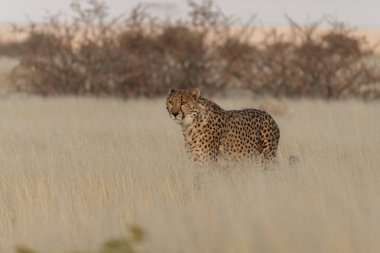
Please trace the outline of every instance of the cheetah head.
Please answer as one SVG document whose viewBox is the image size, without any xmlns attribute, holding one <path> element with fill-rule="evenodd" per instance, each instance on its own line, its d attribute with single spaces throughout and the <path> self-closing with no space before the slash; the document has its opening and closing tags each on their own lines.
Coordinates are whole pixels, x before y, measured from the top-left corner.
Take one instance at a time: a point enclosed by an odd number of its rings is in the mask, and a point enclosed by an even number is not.
<svg viewBox="0 0 380 253">
<path fill-rule="evenodd" d="M 167 109 L 171 118 L 176 122 L 182 125 L 188 125 L 192 123 L 194 118 L 197 114 L 199 109 L 197 102 L 200 96 L 200 89 L 198 88 L 191 89 L 179 90 L 170 89 L 168 95 L 166 102 Z"/>
</svg>

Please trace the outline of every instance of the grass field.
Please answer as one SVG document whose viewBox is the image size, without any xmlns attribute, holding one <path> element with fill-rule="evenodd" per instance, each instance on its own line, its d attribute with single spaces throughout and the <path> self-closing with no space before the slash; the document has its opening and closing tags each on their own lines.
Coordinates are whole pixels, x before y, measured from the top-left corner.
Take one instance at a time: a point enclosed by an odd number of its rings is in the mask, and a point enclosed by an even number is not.
<svg viewBox="0 0 380 253">
<path fill-rule="evenodd" d="M 380 252 L 380 140 L 379 127 L 380 103 L 367 103 L 355 101 L 337 102 L 276 100 L 270 99 L 255 100 L 247 98 L 217 99 L 218 103 L 225 108 L 263 107 L 272 112 L 280 127 L 282 133 L 279 149 L 279 164 L 268 170 L 264 170 L 254 164 L 225 164 L 211 167 L 192 164 L 186 157 L 180 128 L 166 115 L 164 99 L 120 101 L 108 99 L 16 97 L 0 99 L 0 252 L 12 252 L 15 245 L 26 245 L 41 252 L 70 252 L 74 250 L 96 250 L 105 240 L 125 235 L 129 224 L 137 224 L 143 227 L 147 236 L 140 246 L 141 252 L 167 253 L 176 252 L 335 252 Z M 289 167 L 288 160 L 289 155 L 296 155 L 301 161 L 294 167 Z"/>
</svg>

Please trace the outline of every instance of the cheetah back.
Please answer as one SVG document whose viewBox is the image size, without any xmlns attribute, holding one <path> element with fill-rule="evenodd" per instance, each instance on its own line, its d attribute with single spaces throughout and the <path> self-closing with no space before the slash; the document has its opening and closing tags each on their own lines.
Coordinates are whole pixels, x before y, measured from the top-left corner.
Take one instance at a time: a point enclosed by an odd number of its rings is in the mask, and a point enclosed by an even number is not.
<svg viewBox="0 0 380 253">
<path fill-rule="evenodd" d="M 240 160 L 244 158 L 255 157 L 260 157 L 265 160 L 274 158 L 277 150 L 280 134 L 278 126 L 271 116 L 267 113 L 263 111 L 254 109 L 247 109 L 243 110 L 226 111 L 228 118 L 226 127 L 226 131 L 221 140 L 221 144 L 220 149 L 221 155 L 233 160 Z"/>
</svg>

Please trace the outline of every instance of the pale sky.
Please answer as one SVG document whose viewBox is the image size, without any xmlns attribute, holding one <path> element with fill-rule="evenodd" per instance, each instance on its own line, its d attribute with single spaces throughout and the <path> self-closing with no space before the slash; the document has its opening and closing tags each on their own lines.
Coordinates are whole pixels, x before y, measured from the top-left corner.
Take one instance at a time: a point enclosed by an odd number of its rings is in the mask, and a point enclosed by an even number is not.
<svg viewBox="0 0 380 253">
<path fill-rule="evenodd" d="M 244 19 L 254 14 L 257 14 L 257 20 L 260 24 L 279 25 L 286 24 L 285 13 L 298 22 L 303 23 L 316 20 L 325 15 L 330 15 L 355 27 L 362 28 L 380 28 L 380 0 L 278 0 L 214 0 L 214 2 L 228 14 Z M 3 0 L 0 9 L 0 23 L 15 22 L 13 23 L 27 22 L 28 18 L 34 21 L 42 20 L 47 11 L 54 13 L 61 10 L 67 13 L 71 0 L 52 0 L 48 1 L 30 0 Z M 180 17 L 186 14 L 187 0 L 109 0 L 105 1 L 109 6 L 112 14 L 117 14 L 128 13 L 132 7 L 139 3 L 151 6 L 151 11 L 162 16 Z M 167 4 L 171 8 L 163 10 L 163 4 Z"/>
</svg>

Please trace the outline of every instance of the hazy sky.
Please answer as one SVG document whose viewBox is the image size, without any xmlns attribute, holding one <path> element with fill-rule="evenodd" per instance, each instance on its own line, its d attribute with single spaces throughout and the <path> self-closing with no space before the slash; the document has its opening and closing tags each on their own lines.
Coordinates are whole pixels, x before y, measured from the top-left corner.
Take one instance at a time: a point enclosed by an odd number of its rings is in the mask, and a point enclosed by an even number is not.
<svg viewBox="0 0 380 253">
<path fill-rule="evenodd" d="M 257 14 L 257 20 L 262 24 L 280 25 L 286 23 L 285 14 L 302 23 L 315 20 L 325 15 L 331 15 L 335 17 L 340 21 L 348 22 L 351 25 L 362 28 L 380 28 L 380 0 L 278 0 L 215 0 L 213 1 L 227 13 L 237 17 L 246 18 L 253 14 Z M 0 12 L 0 23 L 15 22 L 27 22 L 27 17 L 34 21 L 38 20 L 42 20 L 47 11 L 55 13 L 59 10 L 67 11 L 72 0 L 52 0 L 48 1 L 30 0 L 2 0 Z M 111 13 L 118 14 L 129 12 L 132 7 L 139 3 L 151 6 L 151 11 L 163 15 L 178 17 L 186 13 L 187 0 L 109 0 L 105 2 L 109 5 Z M 165 3 L 170 7 L 165 10 L 162 7 Z"/>
</svg>

